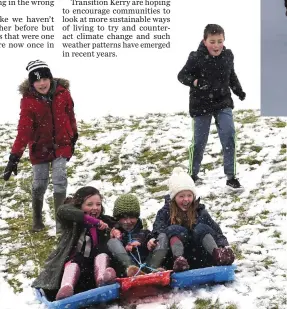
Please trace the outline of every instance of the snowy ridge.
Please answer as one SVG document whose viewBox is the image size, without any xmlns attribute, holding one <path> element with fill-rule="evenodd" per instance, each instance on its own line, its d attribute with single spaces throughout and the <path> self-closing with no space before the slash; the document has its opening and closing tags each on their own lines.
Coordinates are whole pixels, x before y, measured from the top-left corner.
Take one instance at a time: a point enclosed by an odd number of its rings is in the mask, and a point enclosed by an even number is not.
<svg viewBox="0 0 287 309">
<path fill-rule="evenodd" d="M 211 286 L 172 294 L 169 299 L 151 305 L 156 309 L 194 309 L 209 308 L 228 309 L 287 308 L 287 270 L 286 251 L 287 247 L 286 172 L 286 146 L 287 142 L 286 119 L 259 117 L 259 111 L 243 110 L 234 113 L 237 135 L 237 164 L 238 177 L 246 189 L 242 194 L 226 194 L 225 189 L 225 180 L 222 163 L 221 146 L 213 122 L 200 176 L 205 181 L 198 189 L 201 200 L 221 227 L 235 251 L 237 259 L 234 263 L 238 266 L 235 282 L 222 285 Z M 158 209 L 163 206 L 163 196 L 168 193 L 167 182 L 173 167 L 180 165 L 188 167 L 188 151 L 191 135 L 191 119 L 186 113 L 176 114 L 149 114 L 144 117 L 133 116 L 122 118 L 109 116 L 86 123 L 82 121 L 78 122 L 80 135 L 75 154 L 68 164 L 69 184 L 67 193 L 72 193 L 83 185 L 92 185 L 98 188 L 105 197 L 106 214 L 112 214 L 113 203 L 119 194 L 129 192 L 136 193 L 142 203 L 141 215 L 146 225 L 151 228 L 154 217 Z M 0 180 L 0 291 L 1 299 L 5 299 L 3 309 L 25 308 L 40 309 L 29 286 L 46 257 L 55 244 L 52 202 L 52 184 L 49 185 L 45 198 L 45 215 L 47 230 L 37 234 L 30 234 L 31 216 L 30 190 L 31 182 L 31 166 L 28 160 L 26 151 L 18 167 L 19 175 L 6 182 Z M 3 173 L 16 132 L 16 124 L 1 124 L 0 129 L 0 172 Z M 149 304 L 140 304 L 137 308 L 148 308 Z M 110 309 L 122 308 L 117 305 L 111 305 Z"/>
</svg>

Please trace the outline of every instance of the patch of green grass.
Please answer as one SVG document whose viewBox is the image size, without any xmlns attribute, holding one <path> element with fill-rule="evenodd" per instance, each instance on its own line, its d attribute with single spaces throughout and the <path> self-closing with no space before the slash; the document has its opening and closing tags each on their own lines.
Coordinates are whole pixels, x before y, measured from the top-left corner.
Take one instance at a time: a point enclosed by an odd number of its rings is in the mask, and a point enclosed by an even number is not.
<svg viewBox="0 0 287 309">
<path fill-rule="evenodd" d="M 157 214 L 153 213 L 146 217 L 147 220 L 151 221 L 155 219 L 156 215 Z"/>
<path fill-rule="evenodd" d="M 139 128 L 140 121 L 134 121 L 130 127 L 132 130 L 140 129 Z"/>
<path fill-rule="evenodd" d="M 109 153 L 111 149 L 111 146 L 108 144 L 101 144 L 103 145 L 96 146 L 92 149 L 92 153 L 96 153 L 102 151 L 105 153 Z"/>
<path fill-rule="evenodd" d="M 206 163 L 201 165 L 203 170 L 205 171 L 207 171 L 205 170 L 210 171 L 214 169 L 214 165 L 211 161 L 210 163 Z"/>
<path fill-rule="evenodd" d="M 211 299 L 207 299 L 199 298 L 195 300 L 194 304 L 196 305 L 195 309 L 207 309 L 209 305 L 210 306 L 212 304 L 212 300 Z"/>
<path fill-rule="evenodd" d="M 142 172 L 141 175 L 144 179 L 149 177 L 150 176 L 152 172 L 150 171 L 145 171 L 147 172 Z"/>
<path fill-rule="evenodd" d="M 138 189 L 139 190 L 143 188 L 143 186 L 141 185 L 136 185 L 138 186 L 133 186 L 131 189 L 131 193 L 136 193 Z"/>
<path fill-rule="evenodd" d="M 279 154 L 280 155 L 286 155 L 287 151 L 286 153 L 286 146 L 285 148 L 281 148 Z"/>
<path fill-rule="evenodd" d="M 256 123 L 259 117 L 260 116 L 256 116 L 253 112 L 253 114 L 251 114 L 247 116 L 240 120 L 241 123 L 243 124 L 247 124 Z"/>
<path fill-rule="evenodd" d="M 219 309 L 223 308 L 223 307 L 222 303 L 221 305 L 218 298 L 213 304 L 212 299 L 210 299 L 199 298 L 194 302 L 195 306 L 195 309 Z M 230 309 L 237 308 L 235 304 L 230 304 L 229 307 Z M 233 307 L 230 307 L 231 306 Z"/>
<path fill-rule="evenodd" d="M 166 191 L 168 190 L 168 187 L 166 185 L 162 185 L 162 186 L 149 187 L 148 186 L 147 191 L 153 194 L 157 192 Z"/>
<path fill-rule="evenodd" d="M 162 162 L 166 157 L 169 153 L 168 151 L 153 151 L 149 149 L 144 149 L 140 154 L 138 158 L 138 163 L 141 164 L 145 164 L 159 162 L 157 161 Z"/>
<path fill-rule="evenodd" d="M 161 175 L 171 175 L 173 168 L 173 166 L 162 166 L 161 168 L 160 166 L 158 170 Z"/>
<path fill-rule="evenodd" d="M 277 118 L 275 122 L 272 122 L 272 124 L 274 127 L 281 128 L 285 128 L 286 126 L 286 121 L 283 121 L 278 118 Z"/>
<path fill-rule="evenodd" d="M 255 165 L 256 164 L 261 165 L 262 161 L 263 160 L 259 160 L 255 157 L 253 156 L 249 156 L 245 158 L 242 158 L 238 159 L 238 163 L 243 164 Z"/>
<path fill-rule="evenodd" d="M 269 171 L 273 173 L 282 171 L 286 171 L 286 166 L 282 164 L 283 165 L 271 165 L 269 169 Z M 282 161 L 279 160 L 278 162 L 275 160 L 274 159 L 272 163 L 275 164 Z M 286 161 L 286 159 L 285 157 L 283 161 Z"/>
<path fill-rule="evenodd" d="M 76 172 L 76 166 L 75 164 L 73 165 L 67 166 L 67 178 L 73 178 L 75 176 Z"/>
<path fill-rule="evenodd" d="M 272 237 L 279 238 L 280 238 L 281 234 L 281 232 L 275 230 L 273 233 Z"/>
<path fill-rule="evenodd" d="M 256 152 L 259 153 L 263 148 L 263 147 L 255 145 L 254 145 L 250 147 L 251 150 Z"/>
<path fill-rule="evenodd" d="M 242 251 L 239 246 L 238 244 L 231 244 L 231 247 L 237 260 L 241 260 L 245 258 L 244 257 L 242 253 Z"/>
<path fill-rule="evenodd" d="M 283 158 L 273 159 L 272 162 L 274 164 L 287 161 L 287 158 L 285 157 L 281 157 Z M 286 165 L 285 167 L 283 166 L 279 167 L 285 169 L 286 169 Z M 281 170 L 283 169 L 278 169 Z"/>
<path fill-rule="evenodd" d="M 211 200 L 212 201 L 217 199 L 219 197 L 217 195 L 211 192 L 210 194 L 205 197 L 205 199 Z"/>
<path fill-rule="evenodd" d="M 122 184 L 125 179 L 126 178 L 119 175 L 114 175 L 113 177 L 109 179 L 110 181 L 110 183 L 111 181 L 113 185 L 117 183 Z"/>
<path fill-rule="evenodd" d="M 269 265 L 270 266 L 274 264 L 274 261 L 269 257 L 267 257 L 263 260 L 264 266 L 266 269 L 269 269 Z"/>
<path fill-rule="evenodd" d="M 173 146 L 171 147 L 175 150 L 183 149 L 183 147 L 181 146 Z"/>
<path fill-rule="evenodd" d="M 236 304 L 230 304 L 224 309 L 238 309 L 238 308 Z"/>
<path fill-rule="evenodd" d="M 266 203 L 270 203 L 273 198 L 276 198 L 276 194 L 275 196 L 272 192 L 267 198 Z"/>
</svg>

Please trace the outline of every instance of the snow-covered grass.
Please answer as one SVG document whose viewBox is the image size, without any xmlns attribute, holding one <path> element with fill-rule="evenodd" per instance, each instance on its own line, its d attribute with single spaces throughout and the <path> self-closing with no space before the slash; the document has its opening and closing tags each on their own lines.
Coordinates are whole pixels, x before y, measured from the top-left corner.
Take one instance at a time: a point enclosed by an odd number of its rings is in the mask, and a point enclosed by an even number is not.
<svg viewBox="0 0 287 309">
<path fill-rule="evenodd" d="M 287 308 L 287 271 L 286 252 L 287 247 L 286 170 L 286 146 L 287 142 L 286 119 L 259 117 L 259 111 L 249 110 L 241 110 L 234 113 L 237 133 L 237 175 L 246 189 L 242 194 L 227 193 L 225 189 L 225 177 L 223 171 L 221 149 L 215 125 L 212 125 L 200 175 L 205 183 L 197 188 L 202 201 L 214 218 L 218 221 L 236 253 L 236 280 L 231 283 L 194 289 L 190 291 L 176 292 L 164 301 L 152 304 L 155 309 L 191 309 L 212 308 L 217 309 Z M 122 118 L 109 116 L 86 123 L 82 121 L 78 122 L 80 136 L 75 154 L 68 164 L 69 185 L 67 193 L 74 193 L 80 186 L 91 185 L 99 188 L 105 198 L 104 202 L 107 214 L 111 214 L 114 200 L 122 193 L 131 192 L 136 193 L 141 202 L 141 215 L 147 227 L 151 228 L 156 212 L 163 204 L 163 197 L 167 192 L 167 180 L 173 168 L 179 165 L 188 167 L 188 151 L 191 135 L 191 119 L 185 112 L 175 114 L 148 114 L 144 117 L 133 116 Z M 29 232 L 31 224 L 31 168 L 26 151 L 19 165 L 19 175 L 6 182 L 0 180 L 0 287 L 1 301 L 5 299 L 2 309 L 27 308 L 42 308 L 34 298 L 30 285 L 37 274 L 45 259 L 56 243 L 54 217 L 52 201 L 52 184 L 49 185 L 44 204 L 46 228 L 43 232 L 35 234 Z M 16 124 L 2 124 L 0 128 L 0 175 L 3 173 L 16 132 Z M 137 309 L 149 308 L 151 304 L 140 304 Z M 122 308 L 117 305 L 111 305 L 111 309 Z"/>
</svg>

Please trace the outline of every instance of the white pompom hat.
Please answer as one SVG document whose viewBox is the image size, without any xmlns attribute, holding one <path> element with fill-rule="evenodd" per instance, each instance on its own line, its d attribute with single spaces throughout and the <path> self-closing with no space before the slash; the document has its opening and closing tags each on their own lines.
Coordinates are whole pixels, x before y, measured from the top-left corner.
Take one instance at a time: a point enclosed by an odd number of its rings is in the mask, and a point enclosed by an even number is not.
<svg viewBox="0 0 287 309">
<path fill-rule="evenodd" d="M 169 188 L 170 198 L 172 199 L 180 192 L 185 190 L 189 190 L 193 192 L 195 199 L 197 195 L 196 190 L 196 188 L 194 182 L 190 175 L 189 175 L 180 167 L 175 167 L 169 180 L 168 185 L 169 183 Z"/>
</svg>

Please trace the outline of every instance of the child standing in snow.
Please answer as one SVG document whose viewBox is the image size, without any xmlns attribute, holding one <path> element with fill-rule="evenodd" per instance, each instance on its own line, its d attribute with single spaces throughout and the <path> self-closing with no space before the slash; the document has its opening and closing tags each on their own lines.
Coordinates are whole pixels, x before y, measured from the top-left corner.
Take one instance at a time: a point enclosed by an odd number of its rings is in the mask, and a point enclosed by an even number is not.
<svg viewBox="0 0 287 309">
<path fill-rule="evenodd" d="M 18 125 L 18 133 L 13 145 L 7 166 L 4 172 L 4 180 L 8 181 L 12 173 L 17 174 L 17 166 L 27 145 L 29 145 L 30 160 L 33 166 L 32 200 L 33 216 L 33 222 L 32 231 L 37 232 L 44 228 L 42 217 L 43 199 L 48 185 L 49 171 L 50 164 L 52 168 L 52 179 L 54 190 L 54 201 L 55 215 L 58 208 L 65 201 L 67 184 L 66 167 L 67 160 L 71 159 L 78 136 L 77 127 L 74 112 L 74 105 L 69 90 L 69 82 L 64 79 L 57 79 L 53 77 L 47 64 L 39 60 L 28 62 L 27 69 L 29 73 L 28 79 L 23 82 L 19 87 L 19 91 L 23 96 L 21 100 L 20 113 L 20 117 Z M 57 234 L 62 229 L 57 221 L 56 226 Z"/>
<path fill-rule="evenodd" d="M 230 89 L 238 96 L 240 100 L 244 100 L 246 95 L 243 91 L 234 69 L 234 57 L 232 51 L 224 46 L 225 35 L 222 27 L 215 24 L 208 24 L 204 31 L 204 37 L 196 51 L 190 53 L 188 60 L 178 75 L 178 80 L 183 84 L 190 87 L 190 98 L 189 109 L 190 115 L 193 119 L 192 132 L 192 143 L 189 150 L 189 162 L 190 160 L 189 172 L 194 182 L 199 180 L 198 174 L 209 134 L 212 116 L 215 118 L 215 122 L 223 150 L 224 162 L 224 172 L 227 177 L 226 185 L 233 190 L 243 190 L 236 176 L 236 152 L 235 131 L 232 110 L 234 106 L 231 94 Z"/>
<path fill-rule="evenodd" d="M 169 186 L 170 196 L 166 197 L 164 207 L 158 211 L 153 227 L 153 234 L 165 233 L 168 237 L 173 259 L 173 270 L 177 272 L 186 270 L 190 268 L 204 267 L 212 265 L 229 265 L 233 263 L 234 259 L 234 254 L 220 228 L 218 224 L 211 218 L 204 205 L 199 203 L 199 199 L 196 199 L 196 189 L 192 178 L 179 167 L 174 169 L 169 181 Z M 200 254 L 195 261 L 194 252 L 200 250 Z"/>
<path fill-rule="evenodd" d="M 109 259 L 107 246 L 107 242 L 109 238 L 105 230 L 109 227 L 113 227 L 114 222 L 111 217 L 104 215 L 104 209 L 102 205 L 102 197 L 100 193 L 96 188 L 87 186 L 80 189 L 76 192 L 70 204 L 65 204 L 59 207 L 57 215 L 62 225 L 63 231 L 58 247 L 50 255 L 46 261 L 44 269 L 33 283 L 33 287 L 45 289 L 48 293 L 57 290 L 56 301 L 70 296 L 74 294 L 75 290 L 79 291 L 88 290 L 96 286 L 101 286 L 115 281 L 116 274 L 113 268 L 109 267 Z"/>
<path fill-rule="evenodd" d="M 135 195 L 129 194 L 122 194 L 115 202 L 113 212 L 114 218 L 118 220 L 118 225 L 111 232 L 111 238 L 108 242 L 108 247 L 119 267 L 120 276 L 126 276 L 131 277 L 135 275 L 147 273 L 158 270 L 163 270 L 158 267 L 160 267 L 165 257 L 168 250 L 168 244 L 166 235 L 162 233 L 158 235 L 156 244 L 147 246 L 147 243 L 151 237 L 151 234 L 149 230 L 144 230 L 140 216 L 140 206 L 139 201 Z"/>
</svg>

